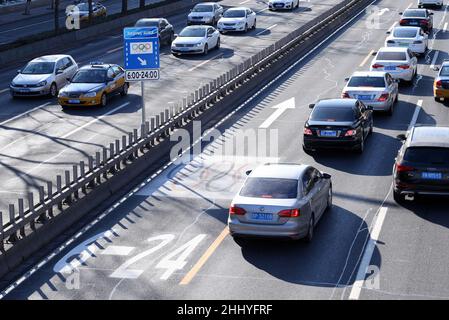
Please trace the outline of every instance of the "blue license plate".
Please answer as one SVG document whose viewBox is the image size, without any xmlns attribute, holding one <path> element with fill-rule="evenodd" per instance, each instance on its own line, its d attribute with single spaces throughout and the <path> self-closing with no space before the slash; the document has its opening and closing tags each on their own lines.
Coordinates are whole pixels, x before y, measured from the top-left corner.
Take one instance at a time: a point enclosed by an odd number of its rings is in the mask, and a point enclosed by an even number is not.
<svg viewBox="0 0 449 320">
<path fill-rule="evenodd" d="M 441 180 L 443 177 L 442 173 L 438 172 L 422 172 L 421 177 L 423 178 L 421 179 L 437 180 Z"/>
<path fill-rule="evenodd" d="M 371 100 L 372 96 L 370 95 L 358 95 L 358 99 L 361 100 Z"/>
<path fill-rule="evenodd" d="M 396 70 L 396 66 L 385 66 L 384 70 L 390 70 L 388 71 L 395 70 Z"/>
<path fill-rule="evenodd" d="M 413 25 L 418 25 L 419 23 L 415 21 L 412 21 L 408 24 Z"/>
<path fill-rule="evenodd" d="M 269 221 L 273 220 L 273 215 L 270 213 L 252 213 L 251 216 L 252 219 L 257 220 Z"/>
<path fill-rule="evenodd" d="M 77 100 L 69 100 L 69 103 L 73 104 L 77 104 L 80 103 L 80 100 L 79 100 L 75 99 Z"/>
<path fill-rule="evenodd" d="M 321 132 L 321 136 L 330 137 L 335 137 L 337 136 L 337 132 L 335 131 L 322 130 Z"/>
</svg>

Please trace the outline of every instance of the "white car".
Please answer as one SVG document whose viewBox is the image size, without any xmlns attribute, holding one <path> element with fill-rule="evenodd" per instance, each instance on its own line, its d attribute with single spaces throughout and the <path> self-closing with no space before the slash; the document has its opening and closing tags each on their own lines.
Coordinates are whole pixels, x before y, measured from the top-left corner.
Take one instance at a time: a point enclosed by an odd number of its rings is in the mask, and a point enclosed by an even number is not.
<svg viewBox="0 0 449 320">
<path fill-rule="evenodd" d="M 381 71 L 388 72 L 394 79 L 398 79 L 412 83 L 414 78 L 417 73 L 417 58 L 413 52 L 409 48 L 395 47 L 383 47 L 377 52 L 375 58 L 371 61 L 370 71 Z"/>
<path fill-rule="evenodd" d="M 268 6 L 269 10 L 278 10 L 287 9 L 292 10 L 299 7 L 299 4 L 300 0 L 269 0 L 268 2 Z"/>
<path fill-rule="evenodd" d="M 385 47 L 402 47 L 409 48 L 412 52 L 420 54 L 425 54 L 428 48 L 428 35 L 419 27 L 395 27 L 391 33 L 387 38 L 385 42 Z"/>
<path fill-rule="evenodd" d="M 55 98 L 58 94 L 58 90 L 67 84 L 67 78 L 71 78 L 78 69 L 78 66 L 74 59 L 69 55 L 48 55 L 33 59 L 23 69 L 19 70 L 17 76 L 10 82 L 10 93 L 13 98 L 23 96 L 38 96 L 49 95 Z"/>
<path fill-rule="evenodd" d="M 245 7 L 237 7 L 235 8 L 231 8 L 224 12 L 223 16 L 218 22 L 217 27 L 220 32 L 224 33 L 228 31 L 240 31 L 247 32 L 249 28 L 254 29 L 256 28 L 256 13 L 250 9 Z"/>
<path fill-rule="evenodd" d="M 220 47 L 220 33 L 214 27 L 210 26 L 188 26 L 181 31 L 179 35 L 175 35 L 176 39 L 172 42 L 171 49 L 172 54 L 176 55 L 187 54 L 202 54 L 207 55 L 208 51 L 211 49 Z"/>
<path fill-rule="evenodd" d="M 189 14 L 187 20 L 187 25 L 202 24 L 215 25 L 217 21 L 221 18 L 224 10 L 223 7 L 216 3 L 212 2 L 203 2 L 205 3 L 200 3 L 194 6 L 194 7 Z"/>
<path fill-rule="evenodd" d="M 443 0 L 418 0 L 418 7 L 421 8 L 427 6 L 433 6 L 437 7 L 441 9 L 443 5 Z"/>
</svg>

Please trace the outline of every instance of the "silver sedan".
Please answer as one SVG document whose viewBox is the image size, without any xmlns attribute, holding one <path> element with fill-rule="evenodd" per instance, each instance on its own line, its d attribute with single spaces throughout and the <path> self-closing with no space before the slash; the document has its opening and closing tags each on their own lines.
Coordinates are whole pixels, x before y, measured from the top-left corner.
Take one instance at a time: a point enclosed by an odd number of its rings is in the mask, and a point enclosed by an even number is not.
<svg viewBox="0 0 449 320">
<path fill-rule="evenodd" d="M 322 172 L 311 166 L 295 164 L 265 164 L 252 171 L 247 172 L 248 176 L 243 186 L 233 200 L 229 209 L 228 226 L 232 237 L 246 236 L 263 237 L 279 237 L 295 239 L 305 238 L 306 241 L 311 241 L 313 236 L 314 228 L 326 210 L 332 208 L 332 184 L 330 175 Z"/>
</svg>

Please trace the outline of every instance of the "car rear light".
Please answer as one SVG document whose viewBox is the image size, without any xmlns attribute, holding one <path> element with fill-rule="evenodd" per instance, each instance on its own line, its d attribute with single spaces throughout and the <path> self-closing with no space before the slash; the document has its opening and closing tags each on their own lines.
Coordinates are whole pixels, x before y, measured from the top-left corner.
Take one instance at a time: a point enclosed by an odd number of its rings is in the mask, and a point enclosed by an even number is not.
<svg viewBox="0 0 449 320">
<path fill-rule="evenodd" d="M 287 210 L 283 210 L 279 212 L 278 211 L 278 216 L 281 217 L 299 217 L 300 215 L 300 210 L 298 209 L 285 209 Z"/>
<path fill-rule="evenodd" d="M 442 88 L 442 82 L 443 81 L 439 80 L 435 82 L 435 86 L 438 88 Z"/>
<path fill-rule="evenodd" d="M 379 64 L 375 63 L 377 64 L 372 65 L 372 68 L 378 69 L 376 68 L 382 68 L 385 66 L 383 65 Z"/>
<path fill-rule="evenodd" d="M 246 214 L 246 210 L 242 208 L 235 206 L 231 206 L 229 209 L 229 214 L 232 215 L 242 215 Z"/>
<path fill-rule="evenodd" d="M 406 70 L 404 69 L 408 69 L 411 67 L 408 65 L 400 65 L 396 67 L 398 67 L 398 68 L 403 69 Z"/>
<path fill-rule="evenodd" d="M 352 130 L 348 130 L 345 134 L 345 136 L 355 136 L 357 132 L 355 129 L 350 129 Z"/>
<path fill-rule="evenodd" d="M 349 94 L 346 92 L 342 92 L 341 97 L 342 98 L 350 98 Z"/>
<path fill-rule="evenodd" d="M 396 172 L 405 172 L 414 171 L 415 169 L 414 167 L 408 166 L 403 165 L 396 163 Z"/>
<path fill-rule="evenodd" d="M 408 22 L 406 21 L 408 20 L 403 19 L 400 20 L 400 25 L 402 25 Z"/>
<path fill-rule="evenodd" d="M 420 20 L 420 23 L 423 25 L 427 25 L 428 23 L 428 21 L 426 20 Z"/>
<path fill-rule="evenodd" d="M 423 42 L 419 40 L 415 41 L 414 40 L 413 44 L 422 44 Z"/>
<path fill-rule="evenodd" d="M 395 44 L 395 41 L 391 40 L 388 40 L 387 43 L 391 44 Z"/>
<path fill-rule="evenodd" d="M 386 94 L 382 94 L 378 99 L 378 101 L 382 102 L 388 100 L 389 96 L 389 95 L 387 92 Z"/>
<path fill-rule="evenodd" d="M 303 132 L 305 136 L 306 135 L 312 135 L 313 134 L 311 129 L 307 128 L 304 128 Z"/>
</svg>

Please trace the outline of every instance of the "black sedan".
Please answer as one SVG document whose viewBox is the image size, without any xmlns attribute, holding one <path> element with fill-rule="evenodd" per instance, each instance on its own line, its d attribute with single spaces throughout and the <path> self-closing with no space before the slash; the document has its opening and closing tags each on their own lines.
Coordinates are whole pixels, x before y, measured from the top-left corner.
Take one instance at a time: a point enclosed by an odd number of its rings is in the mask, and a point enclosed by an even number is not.
<svg viewBox="0 0 449 320">
<path fill-rule="evenodd" d="M 360 100 L 354 99 L 331 99 L 319 101 L 316 105 L 310 105 L 313 110 L 305 124 L 304 129 L 303 149 L 307 153 L 317 149 L 339 148 L 350 149 L 362 153 L 364 149 L 366 137 L 373 131 L 373 123 L 372 108 L 364 105 Z"/>
<path fill-rule="evenodd" d="M 421 27 L 424 32 L 429 33 L 433 30 L 433 13 L 426 9 L 406 9 L 403 13 L 399 13 L 402 15 L 400 22 L 400 26 L 408 26 Z"/>
<path fill-rule="evenodd" d="M 135 25 L 135 27 L 158 27 L 159 31 L 159 42 L 161 45 L 164 44 L 170 45 L 174 39 L 175 37 L 174 29 L 173 27 L 166 19 L 162 18 L 145 18 L 138 20 Z"/>
</svg>

